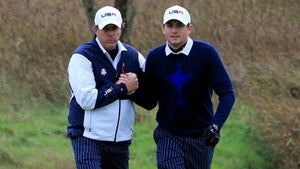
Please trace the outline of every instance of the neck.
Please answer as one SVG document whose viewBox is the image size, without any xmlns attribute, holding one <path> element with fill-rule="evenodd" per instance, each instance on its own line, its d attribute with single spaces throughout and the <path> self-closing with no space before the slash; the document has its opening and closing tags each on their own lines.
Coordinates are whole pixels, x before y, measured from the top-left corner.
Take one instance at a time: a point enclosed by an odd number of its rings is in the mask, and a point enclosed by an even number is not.
<svg viewBox="0 0 300 169">
<path fill-rule="evenodd" d="M 168 45 L 171 50 L 175 53 L 179 52 L 179 51 L 183 50 L 183 49 L 185 46 L 187 42 L 185 42 L 185 43 L 178 47 L 176 47 Z"/>
<path fill-rule="evenodd" d="M 113 60 L 114 60 L 118 52 L 118 48 L 117 45 L 114 49 L 110 50 L 107 51 L 112 59 Z"/>
</svg>

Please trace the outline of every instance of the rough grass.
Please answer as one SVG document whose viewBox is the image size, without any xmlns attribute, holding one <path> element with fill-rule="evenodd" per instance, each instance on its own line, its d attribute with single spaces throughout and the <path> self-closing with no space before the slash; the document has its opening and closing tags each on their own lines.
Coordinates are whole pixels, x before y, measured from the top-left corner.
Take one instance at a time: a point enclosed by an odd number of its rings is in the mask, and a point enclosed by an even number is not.
<svg viewBox="0 0 300 169">
<path fill-rule="evenodd" d="M 276 168 L 300 168 L 300 148 L 299 144 L 300 136 L 300 112 L 299 108 L 300 90 L 300 34 L 299 19 L 300 3 L 296 0 L 252 1 L 242 0 L 194 1 L 190 0 L 184 1 L 177 0 L 155 1 L 138 0 L 134 2 L 136 13 L 132 41 L 132 45 L 140 50 L 142 54 L 146 55 L 148 50 L 164 42 L 160 27 L 164 10 L 174 4 L 183 5 L 191 11 L 193 26 L 192 37 L 210 42 L 216 46 L 222 56 L 234 83 L 238 98 L 246 101 L 258 110 L 257 118 L 252 123 L 260 129 L 264 138 L 274 152 L 273 160 L 276 164 Z M 83 42 L 90 40 L 91 35 L 81 1 L 44 1 L 40 0 L 34 1 L 2 0 L 0 4 L 0 77 L 0 105 L 13 105 L 4 108 L 6 112 L 14 112 L 26 107 L 30 107 L 33 102 L 45 99 L 49 101 L 62 104 L 68 101 L 68 85 L 66 71 L 69 57 L 76 46 Z M 97 1 L 98 5 L 114 4 L 113 2 Z M 1 157 L 10 159 L 11 155 L 7 153 L 0 153 Z M 21 89 L 25 92 L 18 92 L 15 88 Z"/>
<path fill-rule="evenodd" d="M 37 169 L 42 167 L 44 169 L 52 169 L 56 168 L 63 169 L 71 169 L 75 168 L 71 145 L 69 140 L 65 135 L 67 123 L 66 118 L 67 110 L 66 106 L 62 106 L 55 104 L 40 101 L 35 102 L 30 109 L 26 108 L 19 110 L 14 113 L 6 114 L 6 116 L 0 119 L 0 133 L 1 131 L 0 141 L 1 145 L 5 145 L 0 148 L 0 169 Z M 213 161 L 212 169 L 249 169 L 253 168 L 260 169 L 273 169 L 272 151 L 266 145 L 264 138 L 260 136 L 260 131 L 252 125 L 252 120 L 257 118 L 255 108 L 252 107 L 238 100 L 236 105 L 228 121 L 222 130 L 222 138 L 215 150 L 215 154 Z M 131 169 L 152 169 L 156 168 L 156 147 L 152 135 L 153 131 L 156 126 L 155 117 L 156 110 L 147 111 L 137 106 L 136 107 L 138 117 L 136 120 L 132 143 L 130 147 L 130 159 L 129 163 Z"/>
</svg>

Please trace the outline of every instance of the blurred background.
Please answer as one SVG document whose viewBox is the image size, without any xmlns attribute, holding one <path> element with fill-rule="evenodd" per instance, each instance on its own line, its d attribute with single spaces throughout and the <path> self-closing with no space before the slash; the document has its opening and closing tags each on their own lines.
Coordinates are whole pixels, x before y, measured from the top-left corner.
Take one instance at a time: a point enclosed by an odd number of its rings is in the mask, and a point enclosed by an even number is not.
<svg viewBox="0 0 300 169">
<path fill-rule="evenodd" d="M 162 17 L 165 9 L 176 4 L 181 5 L 190 11 L 193 27 L 192 38 L 206 41 L 213 44 L 219 52 L 231 76 L 236 92 L 238 100 L 233 112 L 240 113 L 240 117 L 251 117 L 247 122 L 247 130 L 254 128 L 260 132 L 254 137 L 266 144 L 271 153 L 265 154 L 274 168 L 283 169 L 300 169 L 300 49 L 300 0 L 294 0 L 200 0 L 167 0 L 161 1 L 139 0 L 133 0 L 132 4 L 135 11 L 130 39 L 130 44 L 136 48 L 146 57 L 149 50 L 165 42 L 164 36 L 161 32 Z M 67 68 L 69 59 L 74 49 L 80 44 L 91 40 L 92 36 L 83 4 L 81 0 L 67 1 L 53 0 L 49 1 L 37 0 L 0 0 L 0 136 L 0 165 L 4 168 L 37 168 L 41 166 L 48 168 L 74 168 L 72 152 L 68 141 L 64 136 L 67 123 L 67 112 L 69 95 Z M 137 118 L 137 124 L 155 120 L 145 113 L 143 109 L 138 109 Z M 95 2 L 99 8 L 105 5 L 114 5 L 114 1 L 109 2 L 100 0 Z M 59 140 L 48 140 L 58 135 L 64 137 L 64 143 L 52 143 Z M 243 112 L 239 105 L 245 105 L 252 110 Z M 43 149 L 48 151 L 41 154 L 37 149 Z M 152 146 L 151 156 L 156 156 Z M 241 124 L 237 123 L 234 128 L 238 129 Z M 46 164 L 42 161 L 48 161 L 52 164 Z M 256 168 L 248 164 L 247 168 Z M 150 157 L 155 163 L 155 157 Z M 27 162 L 23 161 L 25 156 Z M 246 112 L 256 112 L 252 114 Z M 55 146 L 45 146 L 51 144 Z"/>
</svg>

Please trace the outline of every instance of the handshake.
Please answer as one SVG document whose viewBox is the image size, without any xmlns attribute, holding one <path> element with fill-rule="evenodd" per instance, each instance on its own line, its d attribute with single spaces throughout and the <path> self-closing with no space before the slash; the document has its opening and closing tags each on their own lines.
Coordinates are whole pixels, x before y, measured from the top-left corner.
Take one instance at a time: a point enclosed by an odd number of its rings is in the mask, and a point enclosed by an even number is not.
<svg viewBox="0 0 300 169">
<path fill-rule="evenodd" d="M 133 94 L 138 87 L 139 87 L 137 75 L 134 73 L 128 72 L 130 73 L 121 74 L 117 82 L 115 83 L 118 84 L 124 83 L 126 86 L 127 90 L 127 94 L 129 95 Z"/>
</svg>

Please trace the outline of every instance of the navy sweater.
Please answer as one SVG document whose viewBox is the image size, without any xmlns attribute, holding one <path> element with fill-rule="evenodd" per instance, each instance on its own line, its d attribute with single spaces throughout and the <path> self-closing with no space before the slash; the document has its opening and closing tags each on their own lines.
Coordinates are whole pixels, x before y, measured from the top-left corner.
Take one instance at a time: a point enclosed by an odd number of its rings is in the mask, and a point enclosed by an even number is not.
<svg viewBox="0 0 300 169">
<path fill-rule="evenodd" d="M 210 44 L 200 41 L 194 40 L 191 50 L 188 56 L 181 54 L 172 54 L 166 57 L 165 50 L 166 44 L 150 51 L 146 59 L 145 84 L 140 85 L 149 93 L 144 107 L 150 109 L 154 107 L 158 101 L 159 105 L 156 118 L 159 126 L 176 134 L 188 136 L 202 136 L 205 129 L 212 124 L 216 124 L 221 128 L 225 122 L 231 110 L 235 100 L 234 92 L 231 81 L 219 55 L 215 48 Z M 215 113 L 211 99 L 213 91 L 219 96 L 219 103 Z"/>
</svg>

